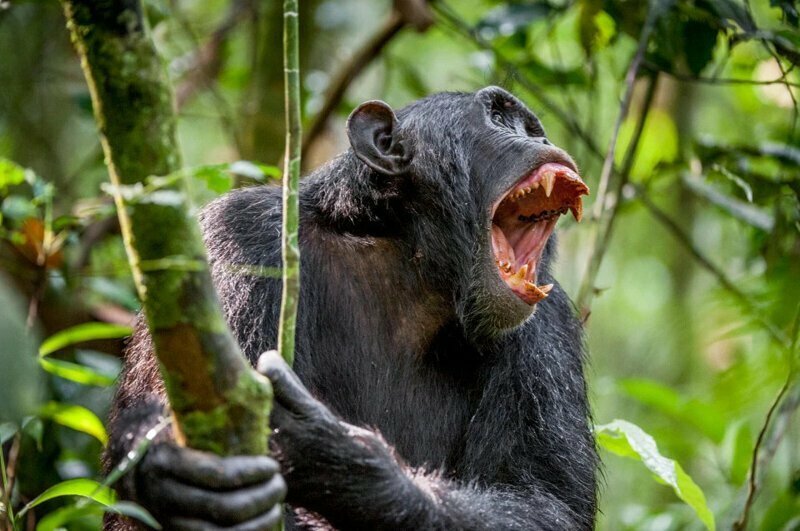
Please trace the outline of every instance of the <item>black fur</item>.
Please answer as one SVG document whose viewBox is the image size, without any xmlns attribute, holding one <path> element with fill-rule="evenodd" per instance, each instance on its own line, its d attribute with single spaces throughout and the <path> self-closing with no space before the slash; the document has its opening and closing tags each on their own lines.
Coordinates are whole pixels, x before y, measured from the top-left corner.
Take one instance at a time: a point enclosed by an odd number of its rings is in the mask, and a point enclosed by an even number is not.
<svg viewBox="0 0 800 531">
<path fill-rule="evenodd" d="M 411 154 L 410 169 L 400 176 L 377 173 L 349 151 L 303 179 L 301 189 L 302 289 L 294 370 L 311 392 L 346 422 L 381 433 L 307 428 L 301 451 L 283 452 L 282 465 L 297 528 L 384 529 L 591 529 L 594 523 L 596 454 L 590 427 L 583 369 L 582 331 L 567 297 L 558 283 L 532 316 L 499 282 L 487 238 L 490 204 L 525 171 L 547 159 L 567 156 L 545 141 L 538 121 L 522 104 L 500 89 L 488 88 L 476 94 L 443 93 L 420 100 L 398 112 L 399 137 Z M 281 197 L 277 187 L 255 187 L 235 191 L 211 203 L 200 216 L 214 279 L 235 337 L 253 363 L 260 353 L 275 347 L 281 281 L 258 273 L 258 266 L 280 266 Z M 163 390 L 146 332 L 139 330 L 133 339 L 112 417 L 107 463 L 116 463 L 162 412 Z M 540 283 L 553 282 L 548 267 L 554 252 L 550 241 L 539 273 Z M 127 478 L 119 488 L 123 496 L 136 498 L 136 477 Z M 500 100 L 506 129 L 492 126 L 492 109 Z M 118 520 L 108 528 L 124 528 Z"/>
</svg>

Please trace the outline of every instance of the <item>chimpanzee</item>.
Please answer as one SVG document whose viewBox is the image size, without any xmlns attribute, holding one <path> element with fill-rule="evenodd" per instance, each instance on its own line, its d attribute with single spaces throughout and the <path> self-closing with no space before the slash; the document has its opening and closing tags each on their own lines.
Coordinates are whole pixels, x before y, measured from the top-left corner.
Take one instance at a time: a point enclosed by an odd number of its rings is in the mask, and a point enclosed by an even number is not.
<svg viewBox="0 0 800 531">
<path fill-rule="evenodd" d="M 369 101 L 355 109 L 346 123 L 351 149 L 303 179 L 300 191 L 301 290 L 295 365 L 289 369 L 274 352 L 262 355 L 257 367 L 273 381 L 276 403 L 272 418 L 274 459 L 264 456 L 220 457 L 176 446 L 165 429 L 134 470 L 117 485 L 122 496 L 146 506 L 167 529 L 265 529 L 279 520 L 285 493 L 287 529 L 592 529 L 596 505 L 596 452 L 590 428 L 583 365 L 582 329 L 569 299 L 550 273 L 555 244 L 552 232 L 559 216 L 569 211 L 580 220 L 582 195 L 589 193 L 569 155 L 549 142 L 537 117 L 503 88 L 488 87 L 474 93 L 440 93 L 415 102 L 395 113 L 385 102 Z M 261 271 L 280 266 L 281 190 L 271 185 L 239 189 L 212 202 L 200 215 L 214 279 L 233 333 L 252 362 L 276 345 L 281 281 Z M 168 410 L 148 332 L 140 326 L 132 340 L 112 416 L 107 465 L 117 463 Z M 123 529 L 133 523 L 110 519 L 108 529 Z"/>
</svg>

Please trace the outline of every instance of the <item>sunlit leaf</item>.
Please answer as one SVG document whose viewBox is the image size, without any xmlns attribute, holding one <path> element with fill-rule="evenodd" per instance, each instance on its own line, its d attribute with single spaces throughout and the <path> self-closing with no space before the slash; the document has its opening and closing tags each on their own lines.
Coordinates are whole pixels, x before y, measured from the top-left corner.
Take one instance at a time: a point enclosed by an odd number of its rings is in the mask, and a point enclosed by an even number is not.
<svg viewBox="0 0 800 531">
<path fill-rule="evenodd" d="M 22 167 L 10 160 L 0 157 L 0 192 L 3 192 L 10 186 L 21 184 L 25 179 L 25 168 Z"/>
<path fill-rule="evenodd" d="M 43 407 L 40 414 L 43 417 L 51 419 L 55 422 L 66 427 L 85 433 L 94 437 L 104 445 L 107 443 L 108 438 L 107 433 L 103 424 L 97 416 L 91 411 L 81 406 L 70 404 L 65 404 L 54 402 L 50 402 Z"/>
<path fill-rule="evenodd" d="M 91 368 L 71 362 L 44 357 L 40 357 L 39 360 L 40 365 L 45 371 L 65 379 L 84 385 L 91 385 L 105 387 L 112 385 L 115 381 L 115 377 L 103 374 Z"/>
<path fill-rule="evenodd" d="M 632 176 L 638 179 L 646 179 L 652 175 L 657 164 L 674 161 L 678 153 L 678 135 L 676 126 L 671 116 L 667 113 L 659 109 L 651 109 L 647 117 L 639 142 L 635 160 L 631 172 Z M 625 121 L 620 129 L 616 155 L 617 163 L 621 165 L 629 145 L 632 140 L 638 118 L 637 116 L 629 116 Z"/>
<path fill-rule="evenodd" d="M 113 339 L 126 337 L 132 333 L 132 327 L 101 322 L 80 324 L 60 331 L 52 335 L 43 341 L 39 349 L 39 356 L 46 356 L 58 350 L 77 343 L 101 339 Z"/>
<path fill-rule="evenodd" d="M 714 531 L 715 527 L 714 515 L 708 507 L 703 492 L 677 462 L 661 455 L 653 438 L 637 426 L 629 422 L 618 419 L 604 425 L 596 426 L 595 430 L 598 443 L 601 447 L 618 455 L 635 459 L 640 461 L 659 479 L 671 487 L 678 497 L 694 510 L 707 529 Z"/>
<path fill-rule="evenodd" d="M 19 518 L 29 510 L 47 501 L 57 498 L 67 496 L 77 496 L 91 499 L 91 500 L 104 506 L 112 506 L 116 501 L 116 495 L 112 489 L 94 480 L 82 478 L 63 481 L 49 488 L 26 505 L 18 514 Z"/>
<path fill-rule="evenodd" d="M 208 189 L 218 194 L 224 193 L 230 190 L 233 184 L 230 174 L 226 171 L 228 164 L 220 164 L 218 165 L 210 165 L 202 166 L 188 170 L 189 175 L 204 182 Z"/>
</svg>

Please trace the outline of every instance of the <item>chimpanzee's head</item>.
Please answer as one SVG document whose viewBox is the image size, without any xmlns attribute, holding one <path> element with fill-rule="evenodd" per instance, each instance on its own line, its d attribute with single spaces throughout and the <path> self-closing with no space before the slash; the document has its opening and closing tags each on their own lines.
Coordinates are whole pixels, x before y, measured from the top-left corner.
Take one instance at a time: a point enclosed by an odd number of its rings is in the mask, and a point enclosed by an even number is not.
<svg viewBox="0 0 800 531">
<path fill-rule="evenodd" d="M 538 119 L 523 103 L 502 88 L 489 87 L 474 93 L 442 93 L 417 101 L 395 114 L 387 104 L 376 100 L 362 104 L 349 116 L 348 133 L 354 154 L 368 167 L 369 181 L 382 183 L 385 201 L 395 220 L 404 220 L 402 232 L 424 261 L 424 274 L 454 296 L 454 307 L 466 330 L 475 330 L 480 334 L 495 333 L 517 327 L 532 315 L 537 304 L 547 297 L 553 285 L 545 282 L 550 252 L 547 245 L 558 218 L 569 211 L 580 221 L 582 210 L 581 196 L 589 192 L 570 156 L 549 142 Z"/>
</svg>

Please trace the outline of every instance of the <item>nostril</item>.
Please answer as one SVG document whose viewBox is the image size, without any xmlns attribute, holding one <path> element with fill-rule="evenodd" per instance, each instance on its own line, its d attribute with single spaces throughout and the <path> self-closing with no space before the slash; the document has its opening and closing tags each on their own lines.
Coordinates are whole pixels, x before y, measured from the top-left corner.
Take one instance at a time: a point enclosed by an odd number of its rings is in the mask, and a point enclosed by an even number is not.
<svg viewBox="0 0 800 531">
<path fill-rule="evenodd" d="M 532 137 L 535 142 L 550 146 L 551 145 L 552 145 L 550 141 L 545 137 Z"/>
</svg>

